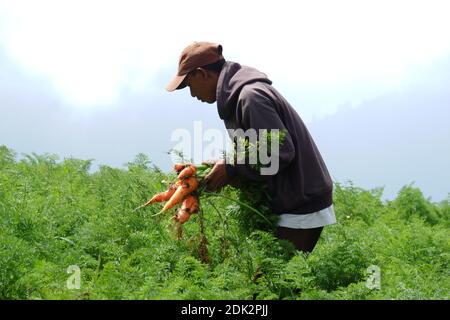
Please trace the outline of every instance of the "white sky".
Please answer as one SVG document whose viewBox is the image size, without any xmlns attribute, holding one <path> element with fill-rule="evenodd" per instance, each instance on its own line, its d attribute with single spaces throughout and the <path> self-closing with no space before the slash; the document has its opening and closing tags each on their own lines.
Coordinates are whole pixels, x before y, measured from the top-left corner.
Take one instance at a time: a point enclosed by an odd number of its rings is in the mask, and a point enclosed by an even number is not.
<svg viewBox="0 0 450 320">
<path fill-rule="evenodd" d="M 74 1 L 56 0 L 0 0 L 0 45 L 6 49 L 10 57 L 29 71 L 48 78 L 67 103 L 80 108 L 96 108 L 114 103 L 123 88 L 140 91 L 145 90 L 160 94 L 176 70 L 178 58 L 182 49 L 193 41 L 211 41 L 223 44 L 225 58 L 255 67 L 268 74 L 273 81 L 291 95 L 298 89 L 320 91 L 327 97 L 327 88 L 334 88 L 334 92 L 328 92 L 328 101 L 314 105 L 318 114 L 332 112 L 336 107 L 340 90 L 349 93 L 339 99 L 351 101 L 367 98 L 381 90 L 396 86 L 407 76 L 408 70 L 418 64 L 425 63 L 450 52 L 450 36 L 449 1 L 383 1 L 262 1 L 236 0 L 218 1 L 112 1 L 78 0 Z M 361 82 L 372 84 L 362 90 Z"/>
</svg>

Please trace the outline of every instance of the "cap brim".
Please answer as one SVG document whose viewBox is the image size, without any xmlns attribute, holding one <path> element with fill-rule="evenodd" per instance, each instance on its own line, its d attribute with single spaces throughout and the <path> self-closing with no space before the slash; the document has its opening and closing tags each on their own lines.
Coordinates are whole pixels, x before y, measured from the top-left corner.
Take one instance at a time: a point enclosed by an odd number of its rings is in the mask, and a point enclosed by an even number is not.
<svg viewBox="0 0 450 320">
<path fill-rule="evenodd" d="M 170 92 L 174 91 L 175 90 L 184 88 L 186 85 L 184 82 L 184 80 L 187 74 L 180 76 L 178 75 L 166 86 L 166 90 Z"/>
</svg>

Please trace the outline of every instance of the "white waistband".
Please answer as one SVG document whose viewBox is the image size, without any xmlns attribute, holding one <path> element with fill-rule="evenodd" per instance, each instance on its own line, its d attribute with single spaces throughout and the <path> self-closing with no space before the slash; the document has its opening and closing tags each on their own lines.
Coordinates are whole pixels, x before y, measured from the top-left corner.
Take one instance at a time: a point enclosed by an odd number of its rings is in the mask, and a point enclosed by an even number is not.
<svg viewBox="0 0 450 320">
<path fill-rule="evenodd" d="M 278 226 L 283 227 L 297 229 L 307 229 L 320 227 L 336 223 L 336 219 L 334 209 L 332 204 L 331 206 L 316 212 L 308 214 L 281 214 Z"/>
</svg>

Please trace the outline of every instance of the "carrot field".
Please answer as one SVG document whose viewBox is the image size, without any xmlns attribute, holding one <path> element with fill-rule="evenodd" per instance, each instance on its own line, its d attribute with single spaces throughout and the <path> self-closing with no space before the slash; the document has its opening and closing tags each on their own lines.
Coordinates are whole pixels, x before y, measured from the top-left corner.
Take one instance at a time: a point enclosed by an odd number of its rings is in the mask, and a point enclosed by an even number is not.
<svg viewBox="0 0 450 320">
<path fill-rule="evenodd" d="M 334 204 L 338 223 L 325 228 L 314 252 L 308 256 L 299 253 L 289 243 L 275 239 L 270 225 L 246 205 L 251 205 L 243 190 L 227 187 L 217 196 L 200 197 L 200 211 L 190 217 L 180 230 L 174 230 L 173 211 L 154 216 L 163 207 L 159 203 L 133 211 L 136 207 L 147 201 L 151 196 L 167 189 L 166 183 L 177 177 L 174 173 L 161 171 L 145 154 L 139 154 L 123 168 L 100 166 L 98 170 L 91 170 L 92 160 L 62 159 L 55 155 L 28 155 L 20 157 L 4 145 L 0 150 L 0 299 L 274 299 L 450 299 L 450 220 L 450 195 L 445 201 L 434 203 L 427 199 L 414 184 L 406 184 L 392 201 L 382 201 L 382 189 L 365 190 L 347 182 L 334 182 Z"/>
</svg>

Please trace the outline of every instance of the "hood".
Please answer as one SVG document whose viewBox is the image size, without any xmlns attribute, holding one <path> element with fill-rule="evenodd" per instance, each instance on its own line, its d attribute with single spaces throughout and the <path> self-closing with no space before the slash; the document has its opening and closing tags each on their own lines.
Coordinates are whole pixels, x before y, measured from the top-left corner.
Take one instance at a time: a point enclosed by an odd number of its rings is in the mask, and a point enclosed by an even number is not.
<svg viewBox="0 0 450 320">
<path fill-rule="evenodd" d="M 217 99 L 217 106 L 219 115 L 222 120 L 227 119 L 232 113 L 232 112 L 236 107 L 235 101 L 238 96 L 240 91 L 244 85 L 255 82 L 264 82 L 272 85 L 272 83 L 265 74 L 253 68 L 241 65 L 231 61 L 226 61 L 219 76 L 216 95 Z"/>
</svg>

